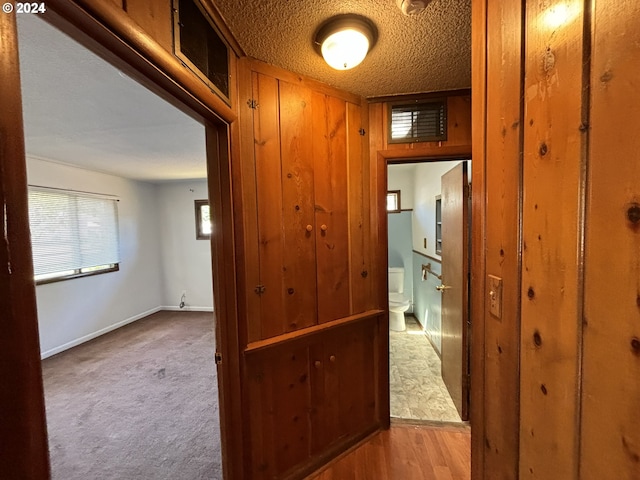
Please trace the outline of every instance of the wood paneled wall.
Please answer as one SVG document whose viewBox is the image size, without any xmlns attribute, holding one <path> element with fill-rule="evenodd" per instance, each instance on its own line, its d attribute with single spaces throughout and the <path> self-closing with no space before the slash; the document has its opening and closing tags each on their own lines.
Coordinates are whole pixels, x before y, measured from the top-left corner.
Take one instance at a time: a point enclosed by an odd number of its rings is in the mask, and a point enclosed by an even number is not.
<svg viewBox="0 0 640 480">
<path fill-rule="evenodd" d="M 502 318 L 492 316 L 480 295 L 473 295 L 473 322 L 484 334 L 483 374 L 472 378 L 472 389 L 485 392 L 473 433 L 483 438 L 473 442 L 473 479 L 640 479 L 640 417 L 635 413 L 640 405 L 640 217 L 640 140 L 632 132 L 640 128 L 640 100 L 635 92 L 640 76 L 634 66 L 640 59 L 640 6 L 634 2 L 598 1 L 506 2 L 474 2 L 474 49 L 473 90 L 483 98 L 474 101 L 474 183 L 483 184 L 474 201 L 476 210 L 487 214 L 473 239 L 484 239 L 485 263 L 476 261 L 475 278 L 489 274 L 504 278 Z"/>
<path fill-rule="evenodd" d="M 369 120 L 371 132 L 370 142 L 372 155 L 377 155 L 377 151 L 385 151 L 388 158 L 419 157 L 458 156 L 462 154 L 469 154 L 471 150 L 471 97 L 468 90 L 443 92 L 420 95 L 412 95 L 389 97 L 380 97 L 372 100 L 369 104 Z M 447 141 L 436 142 L 388 143 L 388 119 L 390 103 L 401 99 L 408 100 L 415 100 L 446 97 L 447 111 Z"/>
</svg>

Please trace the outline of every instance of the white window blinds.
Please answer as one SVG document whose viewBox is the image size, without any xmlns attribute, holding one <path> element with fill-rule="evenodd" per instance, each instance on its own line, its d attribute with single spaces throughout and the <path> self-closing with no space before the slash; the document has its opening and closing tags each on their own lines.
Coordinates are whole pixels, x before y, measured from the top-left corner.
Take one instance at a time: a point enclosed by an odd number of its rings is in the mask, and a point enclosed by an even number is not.
<svg viewBox="0 0 640 480">
<path fill-rule="evenodd" d="M 102 267 L 118 265 L 119 260 L 117 201 L 114 199 L 69 191 L 61 191 L 29 187 L 29 211 L 35 278 L 54 278 L 58 276 L 68 276 L 98 270 Z"/>
</svg>

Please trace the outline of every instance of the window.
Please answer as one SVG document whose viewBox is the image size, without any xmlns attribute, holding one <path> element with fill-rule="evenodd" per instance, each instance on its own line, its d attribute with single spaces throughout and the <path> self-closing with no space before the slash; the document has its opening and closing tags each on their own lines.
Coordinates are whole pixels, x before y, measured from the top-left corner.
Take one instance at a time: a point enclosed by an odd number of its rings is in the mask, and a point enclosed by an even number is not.
<svg viewBox="0 0 640 480">
<path fill-rule="evenodd" d="M 29 214 L 35 278 L 37 284 L 46 283 L 119 270 L 119 243 L 117 209 L 117 200 L 102 196 L 70 191 L 29 187 Z"/>
<path fill-rule="evenodd" d="M 210 216 L 210 208 L 208 200 L 195 200 L 196 235 L 196 239 L 201 240 L 205 240 L 210 238 L 212 231 L 212 226 Z"/>
<path fill-rule="evenodd" d="M 387 191 L 387 213 L 399 213 L 401 210 L 400 197 L 401 199 L 401 191 L 399 190 Z"/>
<path fill-rule="evenodd" d="M 438 141 L 446 141 L 447 137 L 446 100 L 433 101 L 410 104 L 399 104 L 391 105 L 391 113 L 389 119 L 389 143 L 404 143 Z"/>
<path fill-rule="evenodd" d="M 175 44 L 174 48 L 176 56 L 229 104 L 229 49 L 206 12 L 197 0 L 174 0 L 174 38 Z"/>
</svg>

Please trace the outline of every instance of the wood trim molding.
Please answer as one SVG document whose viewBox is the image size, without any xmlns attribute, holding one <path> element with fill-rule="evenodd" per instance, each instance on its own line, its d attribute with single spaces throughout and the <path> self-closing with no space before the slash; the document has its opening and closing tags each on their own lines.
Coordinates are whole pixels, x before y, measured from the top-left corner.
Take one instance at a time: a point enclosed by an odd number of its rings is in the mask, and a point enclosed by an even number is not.
<svg viewBox="0 0 640 480">
<path fill-rule="evenodd" d="M 445 145 L 439 146 L 437 142 L 429 142 L 422 144 L 415 143 L 410 145 L 410 148 L 404 149 L 396 149 L 384 150 L 377 152 L 390 162 L 394 164 L 407 163 L 412 163 L 419 159 L 442 160 L 466 160 L 471 158 L 472 152 L 472 145 L 452 146 Z"/>
<path fill-rule="evenodd" d="M 0 115 L 0 199 L 3 207 L 0 211 L 0 224 L 3 230 L 0 248 L 0 311 L 2 315 L 2 333 L 0 337 L 0 376 L 2 383 L 0 390 L 0 411 L 2 415 L 2 427 L 0 431 L 0 469 L 3 478 L 47 479 L 50 475 L 38 328 L 28 211 L 27 181 L 20 87 L 17 32 L 15 14 L 2 14 L 0 18 L 0 29 L 2 36 L 0 51 L 0 104 L 2 108 Z"/>
<path fill-rule="evenodd" d="M 486 169 L 486 123 L 487 69 L 487 0 L 472 1 L 472 86 L 474 93 L 472 97 L 472 139 L 474 163 L 472 169 L 472 197 L 471 214 L 472 218 L 471 241 L 471 264 L 470 273 L 472 286 L 470 294 L 471 342 L 471 379 L 469 420 L 473 430 L 471 438 L 471 480 L 481 480 L 485 479 L 485 408 L 484 404 L 485 390 L 485 296 L 486 258 L 486 185 L 485 181 Z"/>
<path fill-rule="evenodd" d="M 295 331 L 267 339 L 254 342 L 248 344 L 245 350 L 245 354 L 250 354 L 261 351 L 268 348 L 304 338 L 312 334 L 330 330 L 362 321 L 375 319 L 385 312 L 382 310 L 372 310 L 333 321 L 315 325 L 311 327 Z"/>
<path fill-rule="evenodd" d="M 427 100 L 439 98 L 461 96 L 467 96 L 471 95 L 471 88 L 463 89 L 449 90 L 434 92 L 414 94 L 404 95 L 395 95 L 371 97 L 367 98 L 368 103 L 380 103 L 402 101 L 414 101 Z"/>
<path fill-rule="evenodd" d="M 236 120 L 236 114 L 222 99 L 215 94 L 194 74 L 181 64 L 177 58 L 166 50 L 128 16 L 126 12 L 113 3 L 97 0 L 50 0 L 47 4 L 48 9 L 58 14 L 122 59 L 200 114 L 207 117 L 214 115 L 228 124 Z M 54 20 L 48 12 L 45 17 Z"/>
</svg>

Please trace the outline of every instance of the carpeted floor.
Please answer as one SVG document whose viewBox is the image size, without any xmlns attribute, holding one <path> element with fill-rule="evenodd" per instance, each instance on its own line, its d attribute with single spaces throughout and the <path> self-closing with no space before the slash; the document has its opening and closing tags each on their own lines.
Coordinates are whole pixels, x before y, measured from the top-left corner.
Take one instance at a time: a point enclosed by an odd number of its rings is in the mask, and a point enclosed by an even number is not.
<svg viewBox="0 0 640 480">
<path fill-rule="evenodd" d="M 159 312 L 146 318 L 43 361 L 43 367 L 52 475 L 53 480 L 112 480 L 169 479 L 173 480 L 222 479 L 217 384 L 214 350 L 213 314 L 193 312 Z"/>
</svg>

